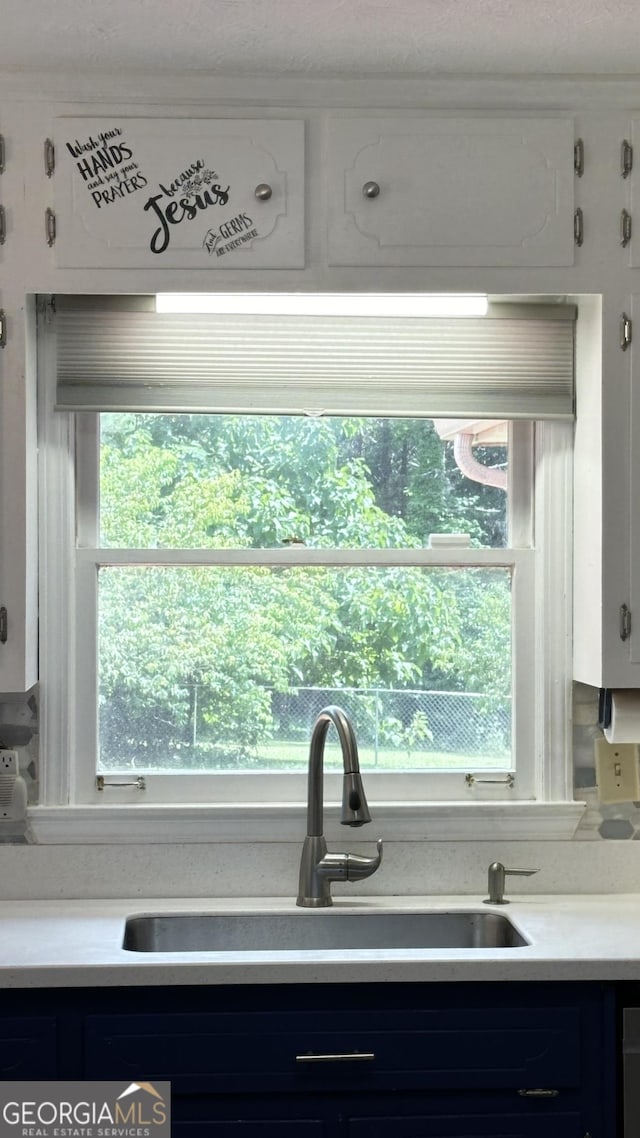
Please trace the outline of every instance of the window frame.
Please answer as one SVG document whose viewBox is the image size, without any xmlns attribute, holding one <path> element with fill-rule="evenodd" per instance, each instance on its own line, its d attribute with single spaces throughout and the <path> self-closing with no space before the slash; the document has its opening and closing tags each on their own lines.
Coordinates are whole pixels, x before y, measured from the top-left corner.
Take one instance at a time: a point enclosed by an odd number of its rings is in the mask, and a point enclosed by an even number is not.
<svg viewBox="0 0 640 1138">
<path fill-rule="evenodd" d="M 572 836 L 584 808 L 573 801 L 570 740 L 571 662 L 570 590 L 572 426 L 554 422 L 510 424 L 515 447 L 510 449 L 511 537 L 509 549 L 458 550 L 336 551 L 291 548 L 265 551 L 191 550 L 153 551 L 99 550 L 96 543 L 98 483 L 96 414 L 54 412 L 55 337 L 43 335 L 39 345 L 41 497 L 41 631 L 43 763 L 41 805 L 31 812 L 41 840 L 90 840 L 131 840 L 132 813 L 139 841 L 283 839 L 299 836 L 306 803 L 306 774 L 273 772 L 148 776 L 146 791 L 125 787 L 100 792 L 95 785 L 95 767 L 87 759 L 96 736 L 95 714 L 87 717 L 86 707 L 94 707 L 97 566 L 136 562 L 158 564 L 208 563 L 337 564 L 444 564 L 503 565 L 513 567 L 513 606 L 514 732 L 519 762 L 515 788 L 484 770 L 470 786 L 461 772 L 366 773 L 367 792 L 375 821 L 392 823 L 394 835 L 408 837 L 520 838 Z M 338 814 L 340 776 L 327 773 L 325 780 L 326 817 L 329 826 Z M 205 801 L 202 787 L 215 778 L 217 799 Z M 83 486 L 76 510 L 75 483 Z"/>
</svg>

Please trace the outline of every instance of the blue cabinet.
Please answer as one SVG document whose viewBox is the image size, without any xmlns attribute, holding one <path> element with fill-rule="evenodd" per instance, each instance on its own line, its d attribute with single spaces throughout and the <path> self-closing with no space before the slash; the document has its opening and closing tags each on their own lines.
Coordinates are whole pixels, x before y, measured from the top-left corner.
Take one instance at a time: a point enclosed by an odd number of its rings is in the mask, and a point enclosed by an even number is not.
<svg viewBox="0 0 640 1138">
<path fill-rule="evenodd" d="M 0 1080 L 18 1081 L 36 1079 L 58 1079 L 57 1019 L 55 1015 L 22 1015 L 16 1008 L 16 1014 L 0 1016 Z"/>
<path fill-rule="evenodd" d="M 171 1082 L 174 1138 L 396 1138 L 539 1138 L 616 1138 L 615 1063 L 616 1022 L 613 986 L 593 984 L 487 984 L 315 985 L 94 989 L 6 994 L 10 1001 L 21 998 L 40 1010 L 40 1018 L 22 1022 L 41 1025 L 41 1054 L 59 1052 L 55 1075 L 44 1075 L 41 1056 L 20 1069 L 20 1077 Z"/>
</svg>

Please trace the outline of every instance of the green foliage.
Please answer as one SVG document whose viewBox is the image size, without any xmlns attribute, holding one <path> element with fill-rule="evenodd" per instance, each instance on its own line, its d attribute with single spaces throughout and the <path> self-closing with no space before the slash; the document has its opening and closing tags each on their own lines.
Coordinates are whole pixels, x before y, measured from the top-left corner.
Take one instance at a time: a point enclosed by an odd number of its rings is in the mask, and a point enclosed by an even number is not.
<svg viewBox="0 0 640 1138">
<path fill-rule="evenodd" d="M 440 688 L 508 694 L 510 683 L 510 600 L 503 572 L 405 569 L 248 568 L 196 567 L 109 567 L 100 572 L 100 676 L 102 761 L 105 766 L 204 767 L 249 766 L 273 729 L 272 695 L 304 686 L 405 688 L 427 684 Z M 102 545 L 129 548 L 266 548 L 294 539 L 315 547 L 421 547 L 430 532 L 462 530 L 482 544 L 504 524 L 504 507 L 493 492 L 456 489 L 447 453 L 429 422 L 127 414 L 102 416 L 100 515 Z M 409 723 L 398 723 L 396 744 L 408 750 L 431 740 L 430 724 L 416 711 Z"/>
<path fill-rule="evenodd" d="M 409 759 L 414 749 L 426 741 L 433 742 L 433 734 L 429 727 L 427 715 L 422 711 L 417 710 L 407 725 L 396 717 L 388 717 L 383 721 L 380 734 L 381 741 L 397 749 L 405 749 Z"/>
</svg>

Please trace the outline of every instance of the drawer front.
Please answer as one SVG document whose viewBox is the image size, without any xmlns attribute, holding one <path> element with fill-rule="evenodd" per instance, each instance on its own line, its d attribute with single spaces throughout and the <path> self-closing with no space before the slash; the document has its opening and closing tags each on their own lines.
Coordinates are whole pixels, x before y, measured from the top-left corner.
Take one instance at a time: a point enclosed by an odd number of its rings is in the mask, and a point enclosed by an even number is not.
<svg viewBox="0 0 640 1138">
<path fill-rule="evenodd" d="M 178 1091 L 206 1089 L 226 1093 L 283 1089 L 384 1088 L 574 1088 L 580 1083 L 580 1014 L 578 1008 L 469 1008 L 384 1012 L 352 1012 L 343 1017 L 334 1012 L 235 1014 L 192 1014 L 93 1016 L 86 1020 L 86 1077 L 169 1079 Z"/>
</svg>

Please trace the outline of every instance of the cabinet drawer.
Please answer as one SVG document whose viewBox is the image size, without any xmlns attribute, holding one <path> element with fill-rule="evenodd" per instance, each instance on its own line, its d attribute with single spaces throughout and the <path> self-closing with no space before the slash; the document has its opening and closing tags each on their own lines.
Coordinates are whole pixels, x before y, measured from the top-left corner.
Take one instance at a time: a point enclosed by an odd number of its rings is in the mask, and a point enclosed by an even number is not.
<svg viewBox="0 0 640 1138">
<path fill-rule="evenodd" d="M 375 1012 L 311 1011 L 304 1013 L 122 1015 L 89 1017 L 86 1022 L 86 1077 L 169 1079 L 177 1092 L 208 1090 L 226 1093 L 283 1089 L 300 1090 L 354 1088 L 478 1089 L 548 1087 L 574 1089 L 580 1082 L 580 1012 L 575 1007 L 509 1008 L 500 1006 Z"/>
<path fill-rule="evenodd" d="M 68 117 L 57 119 L 54 132 L 57 160 L 55 183 L 56 238 L 53 251 L 57 267 L 173 268 L 186 267 L 205 269 L 303 267 L 305 246 L 303 206 L 304 128 L 303 121 L 184 118 L 146 119 L 115 115 L 110 118 Z"/>
</svg>

